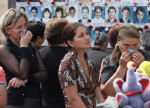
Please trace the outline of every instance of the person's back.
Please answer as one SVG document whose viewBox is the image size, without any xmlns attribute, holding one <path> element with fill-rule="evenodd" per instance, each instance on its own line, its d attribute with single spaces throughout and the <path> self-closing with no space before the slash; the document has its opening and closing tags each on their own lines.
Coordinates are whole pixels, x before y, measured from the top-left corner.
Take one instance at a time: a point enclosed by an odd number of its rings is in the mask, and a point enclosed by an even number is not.
<svg viewBox="0 0 150 108">
<path fill-rule="evenodd" d="M 42 88 L 43 104 L 43 108 L 65 108 L 64 96 L 63 95 L 62 90 L 59 83 L 58 75 L 59 65 L 61 60 L 67 52 L 66 45 L 64 42 L 63 38 L 61 37 L 61 33 L 63 29 L 64 26 L 68 23 L 67 20 L 63 19 L 59 19 L 55 18 L 56 19 L 53 19 L 47 24 L 44 35 L 46 36 L 47 40 L 50 45 L 50 46 L 40 49 L 40 53 L 46 68 L 48 72 L 48 77 L 46 81 L 42 83 Z"/>
<path fill-rule="evenodd" d="M 107 50 L 108 39 L 108 35 L 105 33 L 100 33 L 102 34 L 98 35 L 94 41 L 94 46 L 96 47 L 94 47 L 90 50 L 88 52 L 88 58 L 92 60 L 96 66 L 97 72 L 99 75 L 99 72 L 102 60 L 107 54 L 106 52 L 105 54 L 106 48 Z"/>
</svg>

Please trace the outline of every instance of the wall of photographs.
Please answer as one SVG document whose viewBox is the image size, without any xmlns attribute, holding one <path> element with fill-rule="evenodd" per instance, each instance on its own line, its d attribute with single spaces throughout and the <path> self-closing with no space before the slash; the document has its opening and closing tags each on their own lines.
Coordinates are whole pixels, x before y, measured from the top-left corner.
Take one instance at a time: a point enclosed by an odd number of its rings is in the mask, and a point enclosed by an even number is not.
<svg viewBox="0 0 150 108">
<path fill-rule="evenodd" d="M 150 24 L 150 1 L 146 0 L 16 0 L 16 8 L 26 12 L 30 21 L 31 20 L 41 21 L 47 24 L 52 18 L 57 17 L 65 18 L 70 22 L 80 22 L 84 24 L 87 28 L 91 27 L 90 31 L 91 37 L 91 39 L 92 43 L 95 37 L 94 34 L 94 30 L 99 28 L 101 32 L 106 32 L 112 27 L 116 24 L 119 23 L 133 24 L 138 27 L 141 32 L 145 25 L 149 26 Z"/>
</svg>

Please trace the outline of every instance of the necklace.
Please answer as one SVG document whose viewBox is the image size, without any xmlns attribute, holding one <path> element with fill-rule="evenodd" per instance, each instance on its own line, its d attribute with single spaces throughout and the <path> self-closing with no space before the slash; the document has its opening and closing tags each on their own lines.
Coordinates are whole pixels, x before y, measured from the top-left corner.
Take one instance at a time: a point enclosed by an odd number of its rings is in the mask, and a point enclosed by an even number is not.
<svg viewBox="0 0 150 108">
<path fill-rule="evenodd" d="M 87 69 L 84 63 L 80 61 L 81 66 L 83 70 L 84 71 L 88 70 Z"/>
</svg>

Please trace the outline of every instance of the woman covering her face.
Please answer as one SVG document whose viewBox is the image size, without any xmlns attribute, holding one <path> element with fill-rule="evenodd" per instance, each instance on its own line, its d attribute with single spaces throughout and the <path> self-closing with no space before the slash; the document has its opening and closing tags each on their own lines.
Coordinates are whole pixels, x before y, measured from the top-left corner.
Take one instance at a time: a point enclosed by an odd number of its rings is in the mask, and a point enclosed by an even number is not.
<svg viewBox="0 0 150 108">
<path fill-rule="evenodd" d="M 0 19 L 0 27 L 2 32 L 6 39 L 4 41 L 0 46 L 0 59 L 1 57 L 0 63 L 3 68 L 6 75 L 7 85 L 8 85 L 7 90 L 7 99 L 8 99 L 6 108 L 9 107 L 19 107 L 23 106 L 29 108 L 33 107 L 39 108 L 40 106 L 40 98 L 41 94 L 40 89 L 40 82 L 46 79 L 47 75 L 45 67 L 37 49 L 36 48 L 30 41 L 32 37 L 32 33 L 29 31 L 27 31 L 28 21 L 27 15 L 23 12 L 16 9 L 11 8 L 3 14 L 3 15 Z"/>
</svg>

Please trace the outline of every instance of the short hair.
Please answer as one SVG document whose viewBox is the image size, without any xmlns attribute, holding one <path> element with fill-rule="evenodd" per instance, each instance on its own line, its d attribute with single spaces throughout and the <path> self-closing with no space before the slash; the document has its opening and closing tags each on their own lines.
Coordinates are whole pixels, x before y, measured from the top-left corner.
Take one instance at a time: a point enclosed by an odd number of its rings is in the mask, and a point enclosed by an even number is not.
<svg viewBox="0 0 150 108">
<path fill-rule="evenodd" d="M 43 16 L 44 18 L 44 13 L 47 12 L 49 12 L 50 14 L 49 18 L 51 18 L 51 13 L 50 9 L 49 8 L 45 8 L 43 11 Z"/>
<path fill-rule="evenodd" d="M 89 14 L 89 10 L 88 6 L 84 6 L 83 8 L 82 6 L 82 11 L 85 9 L 87 9 Z"/>
<path fill-rule="evenodd" d="M 94 14 L 98 8 L 99 9 L 101 10 L 102 13 L 102 10 L 103 12 L 102 7 L 98 6 L 96 6 L 94 10 Z"/>
<path fill-rule="evenodd" d="M 98 35 L 94 41 L 94 45 L 97 46 L 101 47 L 104 43 L 108 43 L 108 34 L 104 33 L 101 33 L 99 36 Z"/>
<path fill-rule="evenodd" d="M 135 14 L 137 17 L 138 12 L 140 11 L 144 13 L 145 13 L 145 11 L 143 7 L 137 7 Z"/>
<path fill-rule="evenodd" d="M 56 9 L 56 13 L 57 12 L 61 11 L 63 15 L 63 9 L 61 7 L 57 7 Z"/>
<path fill-rule="evenodd" d="M 70 23 L 65 26 L 62 32 L 62 37 L 63 37 L 65 41 L 68 46 L 68 48 L 70 48 L 72 47 L 68 45 L 70 44 L 67 43 L 68 40 L 73 41 L 76 34 L 76 32 L 77 28 L 82 26 L 86 28 L 83 24 L 79 22 L 74 22 L 76 23 Z"/>
<path fill-rule="evenodd" d="M 76 11 L 74 7 L 70 7 L 69 10 L 69 12 L 72 10 Z"/>
<path fill-rule="evenodd" d="M 25 8 L 26 7 L 19 7 L 19 9 L 24 9 L 22 10 L 26 11 Z"/>
<path fill-rule="evenodd" d="M 35 42 L 38 36 L 40 36 L 42 39 L 44 37 L 45 25 L 45 24 L 39 21 L 29 21 L 29 26 L 28 24 L 27 30 L 32 31 L 30 32 L 34 35 L 33 36 L 31 40 L 31 42 Z"/>
<path fill-rule="evenodd" d="M 10 28 L 17 23 L 18 20 L 22 17 L 24 17 L 27 25 L 28 25 L 28 18 L 26 13 L 21 11 L 17 9 L 12 8 L 8 10 L 1 16 L 0 21 L 0 28 L 5 37 L 9 36 L 9 34 L 5 31 L 6 27 L 8 30 Z"/>
<path fill-rule="evenodd" d="M 46 26 L 44 34 L 49 44 L 53 45 L 57 45 L 65 42 L 65 41 L 62 36 L 61 33 L 62 35 L 62 31 L 64 27 L 68 24 L 68 21 L 66 19 L 60 18 L 53 18 L 53 19 L 49 21 L 49 22 Z"/>
<path fill-rule="evenodd" d="M 114 9 L 116 14 L 116 8 L 112 6 L 110 8 L 109 6 L 108 13 L 109 14 L 110 9 Z"/>
<path fill-rule="evenodd" d="M 94 35 L 95 33 L 95 31 L 97 31 L 101 32 L 101 29 L 100 28 L 96 28 L 94 31 Z"/>
<path fill-rule="evenodd" d="M 128 11 L 130 15 L 130 9 L 128 7 L 124 7 L 122 10 L 123 13 L 124 10 L 128 10 Z"/>
<path fill-rule="evenodd" d="M 33 10 L 37 10 L 36 11 L 38 14 L 38 10 L 37 7 L 31 7 L 31 11 Z"/>
<path fill-rule="evenodd" d="M 142 41 L 141 40 L 142 46 L 143 46 L 145 50 L 149 50 L 150 52 L 150 30 L 146 29 L 148 30 L 145 30 L 141 39 Z"/>
</svg>

